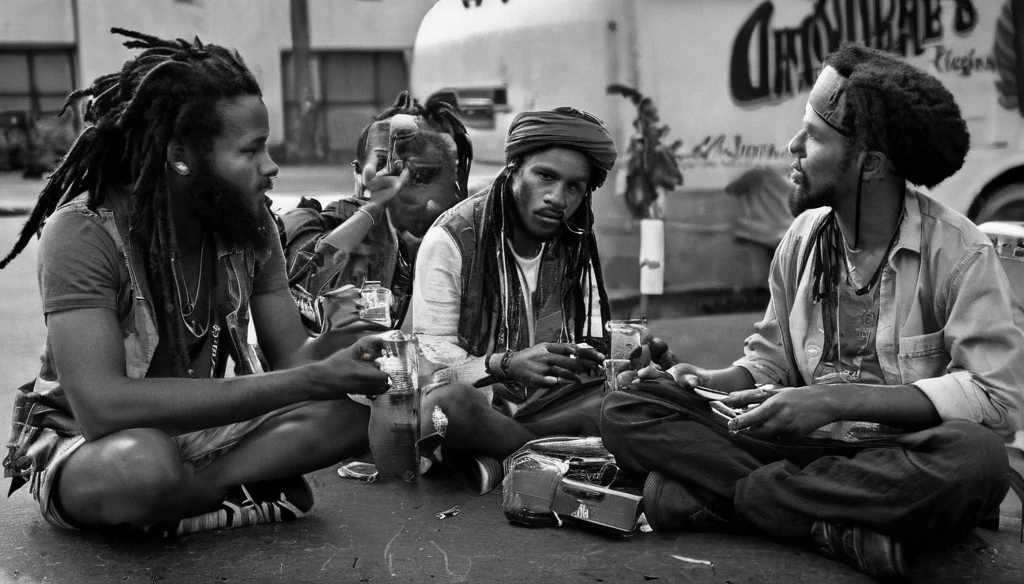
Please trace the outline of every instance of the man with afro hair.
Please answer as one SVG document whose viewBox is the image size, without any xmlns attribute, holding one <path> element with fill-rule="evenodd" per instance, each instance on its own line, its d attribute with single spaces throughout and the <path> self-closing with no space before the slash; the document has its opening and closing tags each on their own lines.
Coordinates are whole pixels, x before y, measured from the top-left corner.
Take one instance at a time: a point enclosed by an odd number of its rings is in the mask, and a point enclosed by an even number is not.
<svg viewBox="0 0 1024 584">
<path fill-rule="evenodd" d="M 1008 464 L 1003 439 L 1024 426 L 1024 335 L 1013 323 L 1019 309 L 991 243 L 971 221 L 914 189 L 911 185 L 934 186 L 960 169 L 970 144 L 966 126 L 950 93 L 935 78 L 886 53 L 847 43 L 828 57 L 808 99 L 801 127 L 788 146 L 796 157 L 791 177 L 797 187 L 789 202 L 796 219 L 776 251 L 770 274 L 771 304 L 744 346 L 745 355 L 728 368 L 712 370 L 685 363 L 639 370 L 636 391 L 611 393 L 605 398 L 601 427 L 605 444 L 623 467 L 643 477 L 645 517 L 655 530 L 748 529 L 809 544 L 880 579 L 906 578 L 914 547 L 963 537 L 996 509 L 1008 490 Z"/>
</svg>

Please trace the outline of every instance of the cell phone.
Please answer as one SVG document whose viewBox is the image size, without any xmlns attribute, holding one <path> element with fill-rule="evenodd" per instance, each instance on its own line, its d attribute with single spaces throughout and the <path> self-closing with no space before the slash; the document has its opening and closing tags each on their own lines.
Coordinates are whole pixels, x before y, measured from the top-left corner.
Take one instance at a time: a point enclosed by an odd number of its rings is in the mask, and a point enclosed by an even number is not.
<svg viewBox="0 0 1024 584">
<path fill-rule="evenodd" d="M 407 114 L 396 114 L 390 119 L 389 126 L 389 153 L 387 161 L 387 174 L 398 174 L 397 169 L 397 164 L 401 159 L 397 151 L 397 146 L 398 142 L 410 138 L 418 132 L 418 128 L 414 116 Z"/>
<path fill-rule="evenodd" d="M 710 400 L 720 400 L 729 397 L 730 393 L 719 390 L 702 386 L 694 386 L 694 391 L 700 396 Z"/>
</svg>

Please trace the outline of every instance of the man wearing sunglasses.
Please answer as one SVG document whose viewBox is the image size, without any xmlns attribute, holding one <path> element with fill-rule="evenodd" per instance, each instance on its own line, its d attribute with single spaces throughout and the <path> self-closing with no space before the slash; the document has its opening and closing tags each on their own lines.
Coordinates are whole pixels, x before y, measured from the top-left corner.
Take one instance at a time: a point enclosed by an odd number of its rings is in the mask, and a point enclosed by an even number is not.
<svg viewBox="0 0 1024 584">
<path fill-rule="evenodd" d="M 402 328 L 411 296 L 413 267 L 421 239 L 435 219 L 458 201 L 466 198 L 468 177 L 473 154 L 466 128 L 456 115 L 454 94 L 436 93 L 423 106 L 403 91 L 392 106 L 364 128 L 357 142 L 357 159 L 353 161 L 356 190 L 354 197 L 333 202 L 322 210 L 318 201 L 304 198 L 296 209 L 282 215 L 280 222 L 292 291 L 301 308 L 316 296 L 347 284 L 361 287 L 365 281 L 377 281 L 392 292 L 391 328 Z M 320 333 L 323 324 L 312 311 L 302 310 L 308 328 Z"/>
<path fill-rule="evenodd" d="M 449 366 L 433 377 L 442 384 L 427 388 L 422 402 L 423 452 L 432 452 L 466 473 L 471 489 L 482 494 L 495 487 L 502 477 L 499 461 L 533 438 L 555 435 L 597 435 L 602 383 L 593 377 L 604 355 L 584 343 L 600 346 L 608 308 L 593 229 L 591 195 L 603 182 L 617 157 L 614 142 L 599 119 L 573 108 L 564 107 L 553 110 L 520 113 L 511 124 L 505 149 L 506 166 L 486 190 L 461 203 L 442 216 L 423 239 L 413 293 L 414 329 L 429 360 Z"/>
</svg>

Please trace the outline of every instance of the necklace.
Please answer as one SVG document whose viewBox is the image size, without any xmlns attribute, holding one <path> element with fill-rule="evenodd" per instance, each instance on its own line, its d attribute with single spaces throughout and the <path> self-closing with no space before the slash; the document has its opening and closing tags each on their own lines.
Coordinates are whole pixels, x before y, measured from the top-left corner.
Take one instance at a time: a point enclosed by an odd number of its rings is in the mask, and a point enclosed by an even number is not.
<svg viewBox="0 0 1024 584">
<path fill-rule="evenodd" d="M 205 335 L 209 324 L 210 308 L 208 301 L 204 324 L 200 325 L 196 320 L 191 318 L 195 310 L 204 273 L 203 268 L 205 257 L 205 247 L 207 238 L 204 233 L 200 255 L 199 274 L 197 279 L 195 295 L 190 295 L 184 272 L 177 254 L 172 254 L 172 271 L 175 281 L 175 289 L 178 301 L 180 314 L 183 322 L 190 332 L 197 338 Z M 183 287 L 185 291 L 185 301 L 182 303 L 181 291 Z"/>
</svg>

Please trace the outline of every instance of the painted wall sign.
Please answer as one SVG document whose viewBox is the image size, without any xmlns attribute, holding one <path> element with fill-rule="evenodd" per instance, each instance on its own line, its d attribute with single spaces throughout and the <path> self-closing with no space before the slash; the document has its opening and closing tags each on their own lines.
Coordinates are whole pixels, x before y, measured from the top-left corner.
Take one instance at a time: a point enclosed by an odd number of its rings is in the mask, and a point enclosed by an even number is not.
<svg viewBox="0 0 1024 584">
<path fill-rule="evenodd" d="M 787 98 L 811 87 L 824 57 L 845 41 L 856 41 L 908 57 L 921 55 L 932 48 L 937 69 L 967 75 L 976 70 L 994 69 L 992 55 L 958 54 L 938 43 L 949 32 L 944 30 L 942 12 L 944 7 L 942 0 L 816 0 L 812 12 L 795 27 L 772 28 L 772 17 L 775 10 L 773 1 L 767 0 L 758 5 L 739 29 L 734 40 L 730 64 L 730 90 L 735 101 L 741 104 Z M 957 0 L 944 5 L 952 11 L 952 31 L 959 35 L 968 35 L 976 27 L 978 12 L 972 0 Z"/>
<path fill-rule="evenodd" d="M 680 158 L 681 166 L 685 169 L 699 168 L 720 164 L 726 166 L 738 165 L 745 166 L 770 165 L 782 163 L 788 163 L 793 159 L 785 144 L 779 145 L 772 143 L 752 143 L 745 141 L 741 134 L 731 134 L 721 133 L 707 136 L 698 144 L 688 149 L 683 147 Z"/>
</svg>

